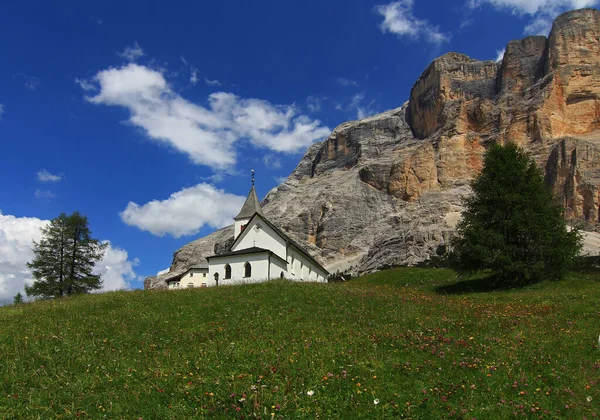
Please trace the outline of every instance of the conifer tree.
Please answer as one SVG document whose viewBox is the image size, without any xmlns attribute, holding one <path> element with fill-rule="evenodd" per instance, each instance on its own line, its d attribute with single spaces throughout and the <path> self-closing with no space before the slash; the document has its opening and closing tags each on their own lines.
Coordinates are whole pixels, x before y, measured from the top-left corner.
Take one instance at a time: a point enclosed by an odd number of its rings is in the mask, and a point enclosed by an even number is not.
<svg viewBox="0 0 600 420">
<path fill-rule="evenodd" d="M 571 267 L 581 247 L 581 235 L 576 228 L 568 232 L 561 205 L 554 202 L 551 190 L 544 182 L 542 173 L 530 156 L 512 142 L 504 146 L 494 145 L 487 152 L 482 171 L 471 184 L 474 193 L 465 200 L 465 210 L 457 228 L 458 234 L 451 243 L 450 265 L 461 275 L 470 275 L 480 271 L 488 271 L 495 286 L 514 287 L 538 282 L 544 280 L 560 280 Z"/>
<path fill-rule="evenodd" d="M 34 296 L 44 298 L 53 298 L 88 292 L 94 290 L 100 289 L 102 285 L 101 277 L 92 273 L 95 263 L 101 259 L 107 244 L 103 244 L 98 240 L 92 238 L 88 223 L 87 217 L 75 212 L 69 216 L 63 213 L 54 219 L 45 227 L 41 228 L 43 238 L 38 242 L 34 242 L 34 259 L 26 265 L 32 270 L 34 281 L 33 286 L 26 286 L 25 290 L 28 296 Z"/>
<path fill-rule="evenodd" d="M 13 300 L 13 304 L 18 305 L 18 304 L 22 304 L 24 302 L 23 295 L 19 292 L 14 296 Z"/>
</svg>

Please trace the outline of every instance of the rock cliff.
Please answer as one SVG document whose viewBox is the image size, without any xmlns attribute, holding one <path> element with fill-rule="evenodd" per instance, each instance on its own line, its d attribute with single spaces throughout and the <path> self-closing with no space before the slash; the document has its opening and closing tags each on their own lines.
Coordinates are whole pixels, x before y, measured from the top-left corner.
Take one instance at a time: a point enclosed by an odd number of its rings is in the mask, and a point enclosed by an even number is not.
<svg viewBox="0 0 600 420">
<path fill-rule="evenodd" d="M 401 264 L 413 264 L 428 259 L 449 239 L 460 216 L 462 197 L 469 193 L 469 182 L 481 168 L 485 151 L 491 142 L 515 141 L 530 152 L 546 173 L 546 179 L 565 206 L 569 217 L 586 223 L 591 230 L 598 227 L 600 215 L 600 12 L 593 9 L 582 9 L 561 15 L 555 21 L 549 37 L 531 37 L 508 43 L 503 62 L 479 61 L 457 53 L 449 53 L 435 60 L 414 84 L 408 102 L 399 108 L 362 120 L 345 123 L 336 128 L 326 141 L 311 146 L 294 171 L 284 183 L 271 191 L 262 202 L 265 215 L 320 259 L 330 271 L 349 270 L 358 273 Z M 170 273 L 146 279 L 145 288 L 165 288 L 165 280 L 204 260 L 205 256 L 225 249 L 234 232 L 228 227 L 186 245 L 175 253 Z"/>
</svg>

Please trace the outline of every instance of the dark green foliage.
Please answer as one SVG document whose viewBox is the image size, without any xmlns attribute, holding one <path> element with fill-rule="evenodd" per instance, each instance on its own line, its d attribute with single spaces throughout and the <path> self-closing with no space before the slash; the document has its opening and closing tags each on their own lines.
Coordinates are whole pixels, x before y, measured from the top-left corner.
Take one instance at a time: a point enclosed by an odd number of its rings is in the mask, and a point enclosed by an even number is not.
<svg viewBox="0 0 600 420">
<path fill-rule="evenodd" d="M 87 217 L 76 212 L 69 216 L 63 213 L 51 221 L 48 226 L 41 228 L 43 236 L 39 243 L 34 242 L 34 260 L 27 264 L 31 270 L 35 280 L 32 286 L 26 286 L 25 289 L 28 296 L 35 296 L 43 298 L 53 298 L 88 292 L 92 290 L 101 289 L 102 283 L 99 276 L 92 273 L 95 263 L 101 259 L 107 244 L 102 244 L 96 239 L 92 239 Z"/>
<path fill-rule="evenodd" d="M 568 232 L 560 206 L 554 202 L 550 188 L 544 184 L 542 174 L 531 157 L 512 142 L 505 146 L 493 145 L 487 152 L 482 172 L 472 183 L 473 195 L 465 200 L 465 212 L 457 227 L 458 235 L 452 242 L 451 265 L 460 275 L 470 275 L 482 271 L 489 271 L 496 286 L 510 287 L 521 286 L 546 280 L 560 280 L 571 267 L 581 247 L 581 236 L 577 229 Z"/>
<path fill-rule="evenodd" d="M 19 292 L 14 296 L 13 300 L 13 304 L 18 305 L 16 304 L 20 304 L 24 302 L 23 295 Z"/>
</svg>

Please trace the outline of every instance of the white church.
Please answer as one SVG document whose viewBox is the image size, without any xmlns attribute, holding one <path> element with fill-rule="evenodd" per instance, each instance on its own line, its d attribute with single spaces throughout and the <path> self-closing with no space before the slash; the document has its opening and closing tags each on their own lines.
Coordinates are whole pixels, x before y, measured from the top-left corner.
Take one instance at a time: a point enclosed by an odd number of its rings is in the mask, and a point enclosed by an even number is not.
<svg viewBox="0 0 600 420">
<path fill-rule="evenodd" d="M 254 172 L 252 178 L 252 186 L 247 198 L 238 215 L 234 219 L 234 242 L 228 252 L 207 257 L 208 265 L 192 267 L 180 276 L 168 280 L 167 284 L 170 289 L 193 287 L 207 287 L 232 284 L 263 282 L 272 279 L 283 278 L 296 281 L 326 282 L 329 274 L 327 270 L 301 246 L 288 237 L 285 233 L 268 220 L 262 213 L 261 208 L 254 186 Z"/>
</svg>

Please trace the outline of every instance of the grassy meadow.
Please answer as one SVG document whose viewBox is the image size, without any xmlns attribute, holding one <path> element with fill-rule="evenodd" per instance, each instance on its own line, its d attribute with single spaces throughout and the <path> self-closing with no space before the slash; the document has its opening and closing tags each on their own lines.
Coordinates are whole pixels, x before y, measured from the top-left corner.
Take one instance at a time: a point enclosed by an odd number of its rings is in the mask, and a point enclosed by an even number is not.
<svg viewBox="0 0 600 420">
<path fill-rule="evenodd" d="M 546 283 L 519 290 L 485 292 L 478 281 L 457 283 L 453 272 L 439 269 L 400 268 L 373 274 L 350 282 L 325 285 L 276 281 L 263 284 L 174 291 L 137 291 L 100 294 L 0 308 L 0 418 L 182 419 L 192 417 L 231 418 L 427 418 L 503 419 L 512 417 L 593 419 L 600 415 L 600 274 L 575 273 L 561 283 Z"/>
</svg>

